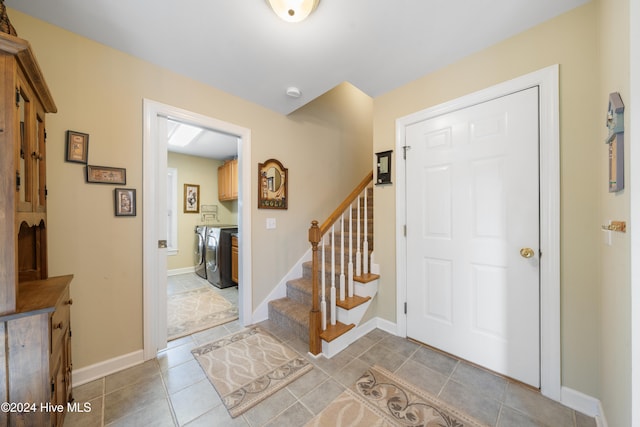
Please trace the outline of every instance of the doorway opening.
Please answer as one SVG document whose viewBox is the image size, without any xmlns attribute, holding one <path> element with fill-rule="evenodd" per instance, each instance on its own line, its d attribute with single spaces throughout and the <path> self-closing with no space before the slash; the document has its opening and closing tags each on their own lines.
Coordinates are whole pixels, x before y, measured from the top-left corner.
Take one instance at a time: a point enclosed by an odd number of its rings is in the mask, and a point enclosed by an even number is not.
<svg viewBox="0 0 640 427">
<path fill-rule="evenodd" d="M 251 324 L 251 220 L 250 203 L 242 203 L 250 198 L 250 130 L 220 120 L 149 100 L 144 100 L 143 107 L 143 212 L 143 278 L 144 330 L 144 360 L 154 358 L 159 350 L 167 347 L 167 283 L 168 279 L 167 256 L 169 242 L 175 249 L 176 241 L 185 240 L 189 258 L 193 260 L 193 240 L 195 232 L 189 236 L 169 236 L 167 204 L 169 181 L 168 153 L 169 127 L 175 124 L 185 124 L 233 140 L 235 155 L 225 153 L 224 157 L 237 157 L 238 197 L 235 215 L 224 219 L 234 222 L 237 227 L 238 251 L 237 280 L 239 284 L 236 297 L 239 318 L 242 325 Z M 223 209 L 215 203 L 209 203 L 203 198 L 205 212 L 200 212 L 202 204 L 184 207 L 184 211 L 192 213 L 198 222 L 219 222 Z M 180 190 L 178 200 L 178 206 L 173 209 L 174 213 L 183 211 Z M 176 273 L 194 272 L 193 266 L 183 271 L 177 269 Z"/>
<path fill-rule="evenodd" d="M 240 233 L 238 225 L 238 170 L 237 166 L 239 137 L 171 118 L 159 118 L 160 122 L 166 120 L 167 139 L 167 268 L 167 340 L 171 341 L 238 319 L 238 237 Z"/>
</svg>

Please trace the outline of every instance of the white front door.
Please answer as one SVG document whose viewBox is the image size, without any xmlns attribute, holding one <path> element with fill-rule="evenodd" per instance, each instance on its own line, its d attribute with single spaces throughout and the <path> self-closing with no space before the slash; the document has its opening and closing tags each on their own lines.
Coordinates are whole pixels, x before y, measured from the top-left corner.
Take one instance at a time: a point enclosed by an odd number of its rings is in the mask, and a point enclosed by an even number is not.
<svg viewBox="0 0 640 427">
<path fill-rule="evenodd" d="M 407 160 L 406 166 L 407 264 L 407 336 L 533 386 L 540 387 L 540 295 L 539 142 L 538 87 L 528 89 L 420 122 L 406 127 Z"/>
</svg>

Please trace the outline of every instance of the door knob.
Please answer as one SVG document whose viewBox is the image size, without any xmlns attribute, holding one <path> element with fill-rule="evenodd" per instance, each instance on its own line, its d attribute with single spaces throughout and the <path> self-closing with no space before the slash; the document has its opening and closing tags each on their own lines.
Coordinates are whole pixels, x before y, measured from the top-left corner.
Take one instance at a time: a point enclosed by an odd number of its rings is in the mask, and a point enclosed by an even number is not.
<svg viewBox="0 0 640 427">
<path fill-rule="evenodd" d="M 533 249 L 529 248 L 522 248 L 520 251 L 520 255 L 525 258 L 532 258 L 534 255 L 535 254 Z"/>
</svg>

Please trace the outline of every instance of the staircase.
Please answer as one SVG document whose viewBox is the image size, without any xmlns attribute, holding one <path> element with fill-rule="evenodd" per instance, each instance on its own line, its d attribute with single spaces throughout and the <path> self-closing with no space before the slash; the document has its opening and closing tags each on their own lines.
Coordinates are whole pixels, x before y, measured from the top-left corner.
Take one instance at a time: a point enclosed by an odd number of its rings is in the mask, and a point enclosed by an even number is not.
<svg viewBox="0 0 640 427">
<path fill-rule="evenodd" d="M 329 218 L 318 228 L 318 222 L 314 221 L 309 233 L 312 249 L 314 245 L 313 239 L 317 241 L 317 249 L 314 254 L 316 267 L 314 273 L 314 260 L 303 263 L 303 275 L 286 283 L 286 297 L 270 301 L 268 305 L 269 319 L 278 325 L 291 331 L 299 338 L 310 343 L 310 353 L 318 354 L 321 346 L 317 345 L 321 340 L 322 353 L 330 358 L 357 338 L 354 333 L 371 301 L 377 292 L 378 276 L 370 272 L 370 262 L 373 249 L 373 189 L 371 185 L 373 174 L 369 173 L 362 182 Z M 313 288 L 314 276 L 317 283 L 317 299 L 314 307 Z"/>
</svg>

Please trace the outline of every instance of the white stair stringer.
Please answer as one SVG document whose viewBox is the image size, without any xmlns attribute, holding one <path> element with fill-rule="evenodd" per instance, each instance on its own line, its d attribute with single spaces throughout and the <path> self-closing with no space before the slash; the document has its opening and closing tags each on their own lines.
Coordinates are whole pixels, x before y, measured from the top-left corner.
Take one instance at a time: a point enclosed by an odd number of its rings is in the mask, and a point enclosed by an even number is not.
<svg viewBox="0 0 640 427">
<path fill-rule="evenodd" d="M 337 315 L 339 322 L 349 325 L 354 323 L 355 327 L 337 338 L 329 342 L 322 340 L 322 354 L 327 358 L 331 358 L 342 351 L 348 346 L 375 328 L 375 325 L 368 327 L 368 322 L 362 325 L 360 323 L 378 290 L 379 283 L 379 279 L 366 283 L 355 282 L 354 294 L 359 296 L 366 297 L 371 297 L 368 301 L 349 310 L 337 306 Z"/>
</svg>

